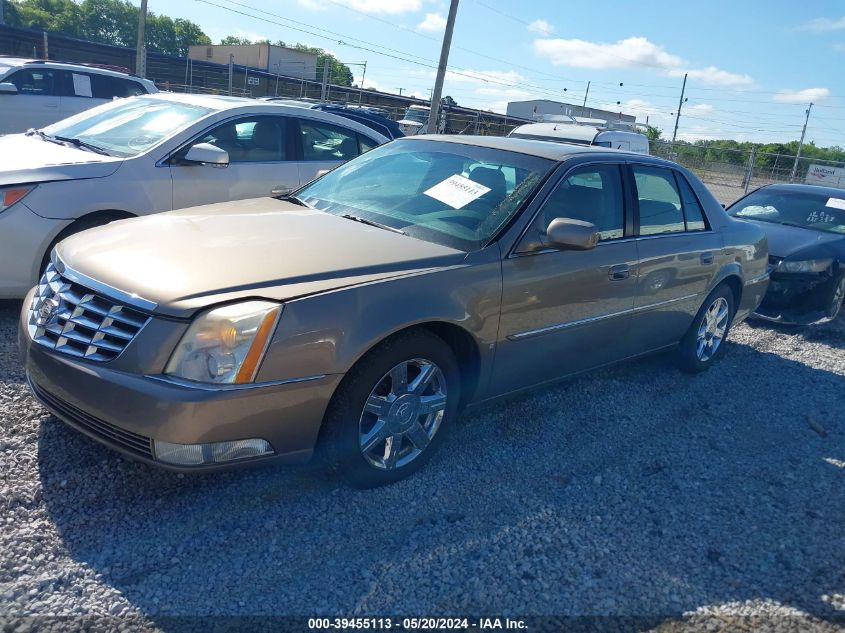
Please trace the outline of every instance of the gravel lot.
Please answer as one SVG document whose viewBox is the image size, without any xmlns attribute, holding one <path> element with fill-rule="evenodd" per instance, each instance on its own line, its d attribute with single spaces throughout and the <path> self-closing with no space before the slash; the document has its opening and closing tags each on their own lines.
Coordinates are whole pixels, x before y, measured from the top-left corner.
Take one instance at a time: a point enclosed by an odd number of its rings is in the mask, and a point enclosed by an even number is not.
<svg viewBox="0 0 845 633">
<path fill-rule="evenodd" d="M 725 631 L 770 629 L 840 631 L 845 610 L 845 319 L 817 329 L 801 331 L 741 324 L 733 333 L 725 359 L 711 372 L 693 378 L 676 371 L 666 357 L 656 357 L 589 376 L 464 416 L 440 454 L 418 476 L 383 490 L 354 491 L 308 468 L 266 468 L 206 476 L 178 476 L 129 461 L 81 436 L 46 413 L 28 394 L 14 343 L 18 304 L 0 302 L 0 611 L 9 625 L 46 625 L 26 615 L 133 616 L 150 628 L 178 629 L 171 616 L 218 615 L 445 615 L 449 614 L 649 616 L 627 622 L 634 628 Z"/>
</svg>

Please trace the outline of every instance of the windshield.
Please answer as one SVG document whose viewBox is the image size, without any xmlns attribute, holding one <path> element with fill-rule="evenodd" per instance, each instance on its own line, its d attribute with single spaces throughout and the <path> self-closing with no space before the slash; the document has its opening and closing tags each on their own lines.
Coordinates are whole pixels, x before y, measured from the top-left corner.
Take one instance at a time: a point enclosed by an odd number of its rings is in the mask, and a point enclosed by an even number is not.
<svg viewBox="0 0 845 633">
<path fill-rule="evenodd" d="M 198 106 L 146 98 L 128 98 L 112 102 L 58 122 L 44 129 L 47 134 L 69 139 L 74 139 L 96 146 L 115 156 L 129 157 L 137 155 L 145 151 L 208 114 L 212 110 Z"/>
<path fill-rule="evenodd" d="M 809 229 L 832 233 L 845 234 L 845 190 L 840 197 L 832 197 L 828 195 L 814 192 L 761 189 L 740 200 L 728 209 L 729 214 L 739 218 L 745 218 L 765 222 L 798 226 Z"/>
<path fill-rule="evenodd" d="M 429 117 L 429 112 L 424 110 L 416 109 L 409 109 L 406 113 L 404 117 L 405 120 L 423 123 L 427 122 Z"/>
<path fill-rule="evenodd" d="M 513 216 L 555 163 L 550 160 L 518 153 L 450 142 L 401 139 L 379 147 L 337 168 L 299 191 L 297 197 L 308 205 L 335 215 L 349 215 L 382 224 L 418 238 L 466 251 L 481 249 Z"/>
</svg>

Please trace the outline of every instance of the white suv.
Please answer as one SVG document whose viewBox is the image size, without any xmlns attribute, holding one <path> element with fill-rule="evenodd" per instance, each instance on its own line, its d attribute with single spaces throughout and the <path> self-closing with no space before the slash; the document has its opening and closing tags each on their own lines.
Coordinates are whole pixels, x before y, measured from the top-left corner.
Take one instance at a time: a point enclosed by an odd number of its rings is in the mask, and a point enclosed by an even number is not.
<svg viewBox="0 0 845 633">
<path fill-rule="evenodd" d="M 116 98 L 140 95 L 158 92 L 153 82 L 136 76 L 99 66 L 40 60 L 5 57 L 0 56 L 0 135 L 25 131 L 31 128 L 40 128 Z"/>
</svg>

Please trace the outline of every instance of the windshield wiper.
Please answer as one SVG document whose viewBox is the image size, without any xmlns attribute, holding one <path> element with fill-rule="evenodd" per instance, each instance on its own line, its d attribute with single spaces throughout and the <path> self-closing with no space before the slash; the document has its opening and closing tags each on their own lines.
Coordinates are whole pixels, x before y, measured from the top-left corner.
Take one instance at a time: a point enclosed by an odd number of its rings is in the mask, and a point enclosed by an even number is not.
<svg viewBox="0 0 845 633">
<path fill-rule="evenodd" d="M 56 144 L 63 145 L 64 143 L 56 138 L 46 133 L 42 130 L 31 128 L 24 134 L 27 136 L 31 136 L 35 135 L 47 142 L 51 142 Z"/>
<path fill-rule="evenodd" d="M 294 195 L 290 195 L 288 196 L 284 196 L 279 199 L 291 202 L 300 206 L 311 209 L 315 209 L 313 207 Z"/>
<path fill-rule="evenodd" d="M 95 153 L 107 156 L 112 156 L 109 152 L 98 146 L 81 140 L 77 138 L 57 136 L 53 137 L 62 142 L 73 145 L 73 146 L 91 151 Z"/>
<path fill-rule="evenodd" d="M 404 231 L 378 222 L 349 214 L 344 214 L 339 217 L 341 217 L 358 222 L 371 226 L 379 228 L 404 235 L 407 235 Z"/>
</svg>

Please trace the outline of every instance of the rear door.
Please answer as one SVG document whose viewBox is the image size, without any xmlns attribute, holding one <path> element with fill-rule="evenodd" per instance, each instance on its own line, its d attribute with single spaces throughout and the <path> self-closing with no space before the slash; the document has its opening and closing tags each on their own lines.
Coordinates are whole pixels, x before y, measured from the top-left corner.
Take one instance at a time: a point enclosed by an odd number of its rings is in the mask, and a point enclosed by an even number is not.
<svg viewBox="0 0 845 633">
<path fill-rule="evenodd" d="M 637 248 L 631 232 L 633 226 L 623 185 L 623 162 L 590 164 L 574 168 L 561 179 L 543 203 L 539 213 L 515 252 L 503 260 L 503 291 L 499 339 L 491 388 L 493 393 L 505 393 L 618 360 L 630 355 L 629 329 L 637 282 Z M 600 232 L 600 242 L 594 249 L 585 251 L 531 250 L 530 246 L 557 216 L 595 223 Z"/>
<path fill-rule="evenodd" d="M 18 93 L 0 95 L 0 133 L 5 134 L 9 133 L 24 132 L 30 128 L 41 128 L 61 119 L 60 106 L 64 71 L 47 68 L 34 67 L 17 70 L 3 81 L 12 83 L 17 87 Z"/>
<path fill-rule="evenodd" d="M 301 181 L 297 161 L 289 159 L 295 150 L 291 140 L 290 121 L 288 117 L 276 115 L 248 115 L 225 121 L 198 137 L 178 151 L 171 160 L 170 167 L 173 185 L 173 209 L 225 201 L 276 195 L 280 192 L 296 189 Z M 186 164 L 181 160 L 191 146 L 200 143 L 207 143 L 225 150 L 229 153 L 229 165 L 225 167 Z"/>
<path fill-rule="evenodd" d="M 677 343 L 688 328 L 703 301 L 716 271 L 717 254 L 722 247 L 722 238 L 707 226 L 700 203 L 683 175 L 673 168 L 633 163 L 630 167 L 636 195 L 639 272 L 635 310 L 632 322 L 633 340 L 637 354 Z"/>
</svg>

